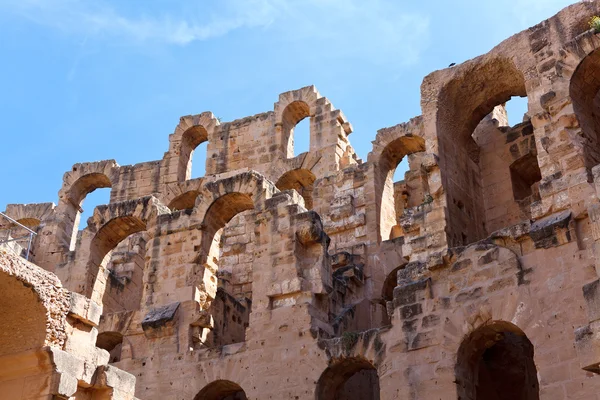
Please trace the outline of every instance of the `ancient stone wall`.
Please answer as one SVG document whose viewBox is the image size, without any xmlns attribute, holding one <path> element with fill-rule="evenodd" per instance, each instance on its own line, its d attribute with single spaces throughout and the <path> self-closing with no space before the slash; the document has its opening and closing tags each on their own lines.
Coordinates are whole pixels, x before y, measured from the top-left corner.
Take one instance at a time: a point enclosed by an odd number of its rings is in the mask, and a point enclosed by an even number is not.
<svg viewBox="0 0 600 400">
<path fill-rule="evenodd" d="M 13 342 L 10 335 L 0 334 L 0 357 L 20 367 L 10 370 L 0 362 L 0 385 L 22 399 L 53 395 L 80 399 L 117 398 L 219 400 L 230 399 L 596 399 L 600 382 L 600 293 L 599 266 L 600 176 L 598 138 L 600 78 L 600 35 L 587 28 L 589 19 L 600 12 L 600 0 L 572 4 L 552 18 L 506 40 L 484 55 L 425 77 L 421 90 L 423 115 L 377 132 L 366 161 L 359 160 L 348 139 L 353 129 L 347 118 L 312 86 L 281 94 L 271 111 L 227 123 L 209 112 L 181 117 L 159 160 L 121 167 L 115 160 L 76 164 L 64 176 L 56 204 L 8 205 L 6 214 L 36 232 L 30 258 L 38 267 L 2 252 L 0 267 L 16 262 L 46 279 L 26 284 L 10 270 L 0 283 L 7 330 L 26 329 L 25 340 Z M 99 188 L 111 188 L 110 203 L 97 207 L 89 221 L 79 221 L 86 195 Z M 510 127 L 504 104 L 513 96 L 527 97 L 528 110 L 520 123 Z M 298 155 L 294 148 L 294 127 L 306 117 L 310 125 L 310 151 Z M 191 168 L 198 145 L 207 142 L 205 177 L 191 178 Z M 47 378 L 57 384 L 25 392 L 23 381 Z M 0 239 L 22 234 L 18 224 L 2 223 Z M 406 156 L 409 167 L 403 181 L 393 182 L 394 171 Z M 74 370 L 61 369 L 60 357 L 76 357 Z M 9 250 L 23 255 L 22 240 Z M 49 303 L 41 294 L 46 288 L 54 294 Z M 37 357 L 37 370 L 26 367 Z"/>
</svg>

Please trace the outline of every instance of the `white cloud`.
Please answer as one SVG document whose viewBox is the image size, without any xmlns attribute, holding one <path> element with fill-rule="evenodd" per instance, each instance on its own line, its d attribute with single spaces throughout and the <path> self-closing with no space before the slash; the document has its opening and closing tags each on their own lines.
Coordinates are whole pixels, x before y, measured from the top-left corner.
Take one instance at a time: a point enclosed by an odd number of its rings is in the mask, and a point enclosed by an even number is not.
<svg viewBox="0 0 600 400">
<path fill-rule="evenodd" d="M 74 0 L 0 0 L 0 8 L 25 18 L 35 23 L 57 29 L 69 33 L 85 35 L 103 35 L 137 42 L 154 41 L 184 45 L 194 41 L 207 39 L 223 35 L 232 30 L 244 27 L 264 26 L 270 23 L 272 14 L 267 1 L 253 0 L 240 2 L 233 11 L 225 9 L 226 15 L 215 17 L 182 17 L 165 12 L 158 15 L 142 14 L 135 16 L 126 16 L 105 2 Z M 229 6 L 233 1 L 225 1 Z"/>
<path fill-rule="evenodd" d="M 395 0 L 260 0 L 222 0 L 212 3 L 207 1 L 201 6 L 191 2 L 182 2 L 188 6 L 185 12 L 169 10 L 151 12 L 147 7 L 139 6 L 136 14 L 130 15 L 102 0 L 0 0 L 0 12 L 8 12 L 29 20 L 34 23 L 84 37 L 102 37 L 134 43 L 160 43 L 184 45 L 225 35 L 234 30 L 245 28 L 257 28 L 268 29 L 284 40 L 309 40 L 322 48 L 329 44 L 331 52 L 338 52 L 342 55 L 354 54 L 372 58 L 375 62 L 387 62 L 392 54 L 395 62 L 403 64 L 413 63 L 418 59 L 421 48 L 428 43 L 428 18 L 421 14 L 404 12 L 402 3 Z"/>
</svg>

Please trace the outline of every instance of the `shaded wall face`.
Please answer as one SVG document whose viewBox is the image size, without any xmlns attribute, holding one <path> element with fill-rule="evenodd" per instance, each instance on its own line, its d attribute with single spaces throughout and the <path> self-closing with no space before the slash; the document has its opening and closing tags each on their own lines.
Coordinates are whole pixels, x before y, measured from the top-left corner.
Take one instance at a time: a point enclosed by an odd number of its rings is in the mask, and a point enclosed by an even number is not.
<svg viewBox="0 0 600 400">
<path fill-rule="evenodd" d="M 107 313 L 136 310 L 140 308 L 141 299 L 143 290 L 143 277 L 145 265 L 146 245 L 146 241 L 143 233 L 138 233 L 130 237 L 119 244 L 111 254 L 109 262 L 106 269 L 107 279 L 107 283 L 103 298 L 103 314 Z"/>
<path fill-rule="evenodd" d="M 495 115 L 489 114 L 477 127 L 473 135 L 480 149 L 480 170 L 485 222 L 486 229 L 488 234 L 523 221 L 531 219 L 531 203 L 539 199 L 539 192 L 536 184 L 541 178 L 537 160 L 537 154 L 533 129 L 529 121 L 510 127 L 497 120 Z"/>
<path fill-rule="evenodd" d="M 448 214 L 447 229 L 449 246 L 460 246 L 477 241 L 485 237 L 487 233 L 487 229 L 485 225 L 485 214 L 479 164 L 472 160 L 468 145 L 450 137 L 441 137 L 439 140 L 440 168 L 443 172 L 444 187 L 446 192 Z M 477 145 L 472 143 L 471 149 Z"/>
<path fill-rule="evenodd" d="M 237 300 L 232 296 L 221 289 L 217 292 L 217 296 L 211 305 L 211 314 L 214 319 L 214 326 L 210 345 L 215 346 L 221 346 L 236 343 L 240 343 L 245 341 L 245 331 L 249 322 L 249 315 L 251 311 L 251 302 L 245 300 L 241 302 Z"/>
</svg>

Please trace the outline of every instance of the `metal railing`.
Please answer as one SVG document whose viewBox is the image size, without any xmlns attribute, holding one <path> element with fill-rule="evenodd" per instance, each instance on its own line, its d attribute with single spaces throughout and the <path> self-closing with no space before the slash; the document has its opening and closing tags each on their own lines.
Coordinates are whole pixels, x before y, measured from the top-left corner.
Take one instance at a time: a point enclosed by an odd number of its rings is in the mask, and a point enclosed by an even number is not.
<svg viewBox="0 0 600 400">
<path fill-rule="evenodd" d="M 26 254 L 25 258 L 28 260 L 30 255 L 31 247 L 34 235 L 37 235 L 37 233 L 8 216 L 0 211 L 0 215 L 12 223 L 17 225 L 22 228 L 29 232 L 27 235 L 17 238 L 10 238 L 10 229 L 9 232 L 9 238 L 2 240 L 0 240 L 0 244 L 2 244 L 22 240 L 28 238 L 28 242 Z"/>
</svg>

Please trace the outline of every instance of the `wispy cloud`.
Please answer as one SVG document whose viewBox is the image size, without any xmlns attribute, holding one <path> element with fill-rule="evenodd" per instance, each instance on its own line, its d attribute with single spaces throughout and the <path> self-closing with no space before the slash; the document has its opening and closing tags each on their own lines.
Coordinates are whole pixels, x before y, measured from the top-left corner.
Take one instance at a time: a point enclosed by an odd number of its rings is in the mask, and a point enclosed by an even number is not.
<svg viewBox="0 0 600 400">
<path fill-rule="evenodd" d="M 396 61 L 404 64 L 414 62 L 418 57 L 421 49 L 427 42 L 428 18 L 422 14 L 405 12 L 401 3 L 395 0 L 374 0 L 367 2 L 363 0 L 222 0 L 218 2 L 188 3 L 184 11 L 169 9 L 157 10 L 142 6 L 128 13 L 105 0 L 0 0 L 0 12 L 10 13 L 40 25 L 83 37 L 98 37 L 138 44 L 159 43 L 182 45 L 218 37 L 242 28 L 261 28 L 269 30 L 286 40 L 310 40 L 322 46 L 327 40 L 332 52 L 364 52 L 365 56 L 377 58 L 383 61 L 390 52 L 394 52 Z"/>
<path fill-rule="evenodd" d="M 234 29 L 268 25 L 274 15 L 268 1 L 255 0 L 241 1 L 232 8 L 234 1 L 224 0 L 223 15 L 184 16 L 176 15 L 166 11 L 153 14 L 140 12 L 139 15 L 126 16 L 107 2 L 74 0 L 0 0 L 0 9 L 25 18 L 35 23 L 73 34 L 105 36 L 137 42 L 161 42 L 184 45 L 194 41 L 207 39 L 223 35 Z"/>
</svg>

